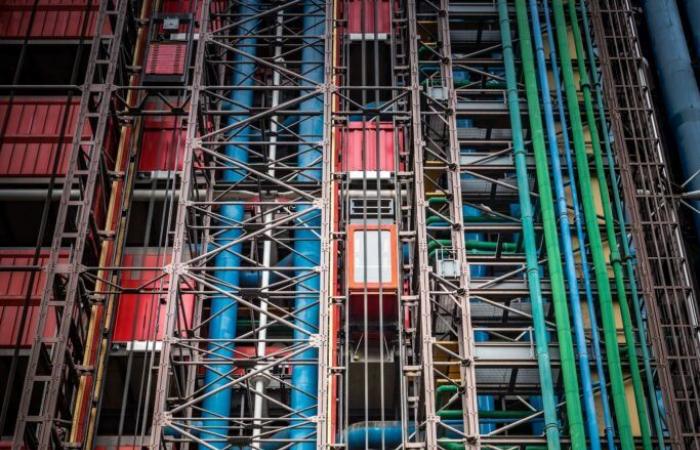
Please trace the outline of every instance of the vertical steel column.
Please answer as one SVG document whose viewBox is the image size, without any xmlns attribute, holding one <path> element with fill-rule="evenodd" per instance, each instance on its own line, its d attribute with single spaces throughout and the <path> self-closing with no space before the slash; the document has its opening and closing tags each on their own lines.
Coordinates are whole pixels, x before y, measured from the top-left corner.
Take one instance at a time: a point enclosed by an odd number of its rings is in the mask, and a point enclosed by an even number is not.
<svg viewBox="0 0 700 450">
<path fill-rule="evenodd" d="M 417 292 L 419 304 L 420 324 L 421 331 L 420 346 L 422 359 L 423 408 L 425 424 L 424 438 L 426 450 L 438 450 L 436 423 L 439 419 L 436 414 L 435 398 L 436 392 L 433 373 L 432 337 L 430 331 L 432 327 L 431 319 L 430 266 L 428 255 L 426 212 L 427 203 L 423 178 L 423 149 L 425 145 L 422 138 L 421 127 L 421 89 L 418 72 L 419 62 L 418 46 L 417 9 L 415 0 L 407 0 L 406 4 L 408 24 L 410 85 L 411 95 L 410 100 L 411 132 L 412 140 L 409 152 L 413 154 L 414 183 L 413 187 L 415 198 L 415 221 L 416 245 L 418 261 L 417 276 Z"/>
<path fill-rule="evenodd" d="M 171 263 L 166 269 L 170 276 L 170 282 L 166 302 L 166 319 L 164 336 L 160 355 L 153 407 L 153 418 L 151 430 L 150 449 L 155 450 L 163 449 L 162 436 L 168 429 L 171 415 L 166 412 L 167 406 L 169 383 L 172 369 L 173 335 L 177 327 L 177 312 L 179 292 L 178 287 L 182 281 L 184 269 L 181 261 L 186 250 L 187 216 L 188 212 L 187 207 L 193 187 L 195 173 L 191 169 L 194 159 L 194 152 L 198 145 L 197 135 L 200 112 L 200 99 L 204 82 L 204 65 L 210 22 L 210 0 L 202 0 L 201 4 L 200 27 L 191 86 L 190 108 L 187 123 L 185 151 L 183 158 L 183 167 L 175 224 Z"/>
<path fill-rule="evenodd" d="M 184 169 L 178 173 L 180 202 L 176 213 L 172 263 L 167 269 L 170 275 L 165 334 L 160 358 L 151 448 L 183 443 L 209 448 L 234 446 L 264 448 L 302 445 L 324 447 L 328 434 L 325 425 L 328 391 L 327 331 L 332 174 L 326 172 L 331 165 L 330 74 L 333 1 L 259 1 L 259 10 L 245 16 L 229 11 L 219 11 L 217 2 L 203 2 L 200 25 L 200 38 L 194 64 Z M 236 333 L 218 337 L 211 334 L 213 318 L 229 308 L 239 308 Z M 300 254 L 294 245 L 301 237 L 319 242 L 323 250 L 320 263 L 316 258 L 288 264 Z M 183 298 L 195 298 L 205 314 L 201 321 L 183 324 L 179 312 Z M 319 156 L 314 171 L 322 178 L 300 177 L 299 154 L 312 151 Z M 256 68 L 242 80 L 231 76 L 230 55 L 236 55 L 237 64 L 255 64 Z M 294 382 L 294 375 L 301 367 L 321 378 L 318 388 Z M 229 407 L 208 408 L 207 399 L 227 389 L 232 394 Z M 225 151 L 226 147 L 244 145 L 250 149 L 246 161 Z M 252 101 L 245 105 L 230 100 L 232 92 L 252 92 Z M 312 33 L 305 29 L 305 18 L 311 17 L 329 28 Z M 301 54 L 310 47 L 318 48 L 319 58 L 300 62 Z M 221 210 L 234 205 L 242 212 L 233 220 L 227 220 Z M 225 252 L 234 253 L 237 257 L 226 265 L 217 264 L 217 256 Z M 278 252 L 276 265 L 263 250 L 270 240 Z M 235 102 L 236 120 L 218 124 L 216 118 L 229 115 Z M 245 21 L 255 21 L 261 26 L 236 35 Z M 274 280 L 261 287 L 259 273 L 270 272 Z M 296 407 L 286 399 L 297 395 L 309 400 Z M 302 306 L 293 300 L 301 288 L 307 296 Z M 310 120 L 317 124 L 311 133 L 301 125 Z M 309 99 L 320 108 L 299 109 Z M 230 346 L 236 349 L 227 355 L 215 349 Z M 309 78 L 310 64 L 322 74 Z M 241 41 L 255 39 L 255 51 Z M 221 301 L 215 310 L 208 308 L 214 298 Z M 256 388 L 260 380 L 269 384 L 263 391 Z M 308 315 L 318 308 L 319 322 Z M 225 234 L 232 229 L 241 231 L 233 237 Z M 202 381 L 201 373 L 208 370 L 213 372 Z M 255 405 L 255 398 L 262 398 L 266 405 Z M 282 26 L 282 34 L 268 32 Z M 280 83 L 273 83 L 275 73 L 279 73 Z M 235 170 L 241 177 L 225 176 Z M 264 356 L 254 350 L 265 346 Z M 279 46 L 285 59 L 273 50 Z M 274 328 L 274 334 L 260 332 Z M 225 277 L 236 272 L 241 276 Z"/>
<path fill-rule="evenodd" d="M 418 15 L 416 2 L 409 0 L 407 4 L 411 82 L 411 112 L 413 140 L 412 144 L 414 180 L 416 234 L 418 257 L 418 280 L 421 324 L 421 350 L 423 370 L 423 409 L 425 416 L 425 445 L 428 450 L 437 449 L 438 429 L 444 429 L 436 412 L 436 379 L 442 376 L 434 364 L 434 349 L 444 351 L 433 332 L 433 313 L 441 295 L 445 295 L 456 305 L 455 322 L 458 329 L 458 356 L 460 371 L 459 389 L 461 401 L 463 430 L 459 433 L 466 449 L 476 449 L 480 447 L 480 442 L 474 358 L 474 340 L 470 312 L 469 287 L 469 274 L 465 250 L 463 216 L 460 181 L 460 150 L 456 133 L 456 97 L 453 80 L 449 28 L 449 5 L 447 0 L 442 0 L 439 5 L 426 2 L 424 6 L 436 23 L 439 42 L 435 45 L 439 60 L 442 84 L 443 100 L 428 99 L 419 79 L 420 58 L 418 46 L 421 41 L 417 25 Z M 451 245 L 459 271 L 458 286 L 449 286 L 441 280 L 432 280 L 428 250 L 426 213 L 429 209 L 424 180 L 425 174 L 424 153 L 428 145 L 421 131 L 429 117 L 421 115 L 421 105 L 423 95 L 437 109 L 441 109 L 440 117 L 446 122 L 446 147 L 441 155 L 445 158 L 440 169 L 445 176 L 446 184 L 443 189 L 451 195 L 449 206 L 449 220 L 451 228 Z"/>
<path fill-rule="evenodd" d="M 51 252 L 46 269 L 46 281 L 40 305 L 40 314 L 25 379 L 12 448 L 16 450 L 23 448 L 51 449 L 68 445 L 71 406 L 78 387 L 81 371 L 92 369 L 80 366 L 86 337 L 84 332 L 91 301 L 83 295 L 83 257 L 89 234 L 98 230 L 93 209 L 106 141 L 105 136 L 113 100 L 114 84 L 123 54 L 122 41 L 127 20 L 129 0 L 105 1 L 100 2 L 83 88 L 78 119 L 73 139 L 69 168 L 66 175 L 55 227 Z M 72 248 L 68 265 L 58 264 L 59 252 L 66 247 Z M 90 126 L 93 133 L 89 140 L 84 140 L 83 134 Z M 50 328 L 49 316 L 56 318 L 55 329 Z M 73 191 L 78 186 L 79 197 L 75 200 Z M 39 396 L 39 401 L 33 398 L 34 394 Z M 61 287 L 60 279 L 66 279 Z"/>
<path fill-rule="evenodd" d="M 474 359 L 475 345 L 471 314 L 471 302 L 469 290 L 470 272 L 466 254 L 460 171 L 460 146 L 457 138 L 456 119 L 457 101 L 453 76 L 452 53 L 450 38 L 449 15 L 449 0 L 441 0 L 437 14 L 437 25 L 441 40 L 438 48 L 444 89 L 446 89 L 447 103 L 444 117 L 447 123 L 448 144 L 447 155 L 447 191 L 453 195 L 450 203 L 451 215 L 451 235 L 452 245 L 460 272 L 459 285 L 454 295 L 459 305 L 458 313 L 459 341 L 460 372 L 462 383 L 460 387 L 464 429 L 466 437 L 465 449 L 480 448 L 480 436 L 475 368 Z M 415 172 L 417 178 L 425 175 L 421 172 Z"/>
<path fill-rule="evenodd" d="M 651 95 L 648 68 L 641 49 L 635 19 L 637 11 L 628 0 L 589 0 L 592 26 L 602 72 L 603 93 L 610 115 L 614 154 L 619 162 L 620 183 L 630 224 L 631 246 L 636 251 L 637 271 L 640 280 L 642 307 L 646 317 L 650 342 L 654 358 L 655 375 L 663 402 L 663 411 L 669 435 L 665 442 L 673 448 L 700 448 L 700 380 L 696 377 L 700 370 L 700 355 L 697 331 L 697 298 L 695 294 L 686 251 L 680 230 L 678 212 L 678 199 L 672 187 L 666 160 L 666 154 Z"/>
</svg>

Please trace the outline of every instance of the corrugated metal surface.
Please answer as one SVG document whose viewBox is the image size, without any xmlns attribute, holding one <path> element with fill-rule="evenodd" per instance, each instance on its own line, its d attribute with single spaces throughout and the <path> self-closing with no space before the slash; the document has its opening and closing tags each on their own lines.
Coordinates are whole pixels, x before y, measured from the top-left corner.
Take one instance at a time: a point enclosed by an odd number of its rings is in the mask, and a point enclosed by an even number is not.
<svg viewBox="0 0 700 450">
<path fill-rule="evenodd" d="M 120 285 L 125 289 L 135 291 L 122 293 L 119 299 L 113 337 L 113 342 L 122 343 L 133 341 L 153 341 L 163 337 L 165 325 L 165 308 L 161 300 L 167 295 L 169 277 L 165 276 L 162 268 L 170 262 L 170 254 L 153 249 L 131 249 L 126 252 L 123 258 L 122 267 L 146 268 L 143 270 L 123 271 Z M 182 301 L 183 307 L 179 309 L 181 325 L 191 324 L 194 308 L 194 296 L 186 296 Z"/>
<path fill-rule="evenodd" d="M 31 271 L 6 271 L 4 270 L 0 272 L 0 304 L 5 305 L 22 305 L 28 288 L 31 275 Z M 33 249 L 0 249 L 0 267 L 7 267 L 28 266 L 32 265 Z M 45 273 L 43 271 L 36 273 L 34 284 L 31 291 L 31 298 L 34 303 L 40 300 L 45 280 Z M 37 265 L 42 266 L 47 262 L 49 250 L 42 250 Z"/>
<path fill-rule="evenodd" d="M 198 0 L 164 0 L 162 4 L 161 11 L 164 13 L 183 14 L 190 13 L 194 14 L 195 20 L 198 24 L 201 17 L 201 2 Z M 214 12 L 223 12 L 227 10 L 227 0 L 212 0 L 210 3 L 210 9 Z M 218 28 L 221 24 L 221 19 L 216 17 L 213 20 L 212 30 Z"/>
<path fill-rule="evenodd" d="M 18 334 L 22 311 L 22 307 L 29 284 L 31 272 L 25 270 L 11 271 L 1 270 L 0 275 L 0 347 L 13 347 Z M 31 302 L 28 310 L 26 323 L 21 342 L 22 347 L 30 347 L 33 339 L 33 333 L 37 325 L 39 310 L 38 304 L 40 300 L 42 291 L 45 285 L 45 272 L 37 272 L 31 291 Z M 31 266 L 34 249 L 0 249 L 0 267 L 8 267 Z M 44 266 L 50 252 L 46 249 L 41 252 L 37 265 Z M 49 330 L 55 329 L 55 318 L 49 317 Z"/>
<path fill-rule="evenodd" d="M 184 124 L 186 116 L 144 116 L 144 127 L 139 166 L 139 171 L 151 171 L 182 170 L 184 151 L 186 140 L 186 128 Z M 155 111 L 163 111 L 168 109 L 160 98 L 158 101 L 149 103 L 144 109 Z M 173 104 L 178 103 L 173 100 Z"/>
<path fill-rule="evenodd" d="M 395 171 L 395 163 L 394 140 L 396 134 L 395 129 L 391 123 L 365 123 L 363 128 L 363 122 L 350 122 L 341 132 L 342 164 L 342 171 Z M 399 134 L 398 139 L 399 148 L 403 148 L 403 136 Z M 377 156 L 377 132 L 378 136 L 379 154 Z"/>
<path fill-rule="evenodd" d="M 89 38 L 94 34 L 95 24 L 99 2 L 94 0 L 88 9 L 88 0 L 39 0 L 33 20 L 30 16 L 36 0 L 9 0 L 0 2 L 0 38 L 11 39 L 24 38 L 30 30 L 29 37 L 33 39 L 76 39 L 81 36 L 85 21 L 88 21 L 84 36 Z"/>
<path fill-rule="evenodd" d="M 74 98 L 68 103 L 66 97 L 15 97 L 10 104 L 9 99 L 0 99 L 0 124 L 4 123 L 6 116 L 10 115 L 0 147 L 0 176 L 50 176 L 55 155 L 60 149 L 59 174 L 65 173 L 67 168 L 72 138 L 77 122 L 79 107 L 79 98 Z M 68 114 L 65 132 L 61 137 L 60 132 L 65 114 Z M 89 130 L 85 130 L 84 137 L 89 137 Z"/>
<path fill-rule="evenodd" d="M 187 48 L 187 43 L 154 43 L 149 46 L 146 64 L 145 73 L 151 75 L 180 75 L 184 74 L 186 64 Z"/>
<path fill-rule="evenodd" d="M 349 0 L 348 5 L 348 13 L 347 17 L 348 23 L 348 33 L 388 33 L 391 29 L 391 13 L 389 0 Z"/>
</svg>

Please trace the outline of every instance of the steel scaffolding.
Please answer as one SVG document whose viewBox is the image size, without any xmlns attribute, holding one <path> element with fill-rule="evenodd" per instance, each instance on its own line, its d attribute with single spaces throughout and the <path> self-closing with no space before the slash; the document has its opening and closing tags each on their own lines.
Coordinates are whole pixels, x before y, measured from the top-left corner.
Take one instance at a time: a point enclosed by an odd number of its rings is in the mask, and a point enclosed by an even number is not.
<svg viewBox="0 0 700 450">
<path fill-rule="evenodd" d="M 553 449 L 552 435 L 563 449 L 592 444 L 572 433 L 565 380 L 580 361 L 566 361 L 554 305 L 558 287 L 552 274 L 545 219 L 532 120 L 533 89 L 527 90 L 522 42 L 524 27 L 548 37 L 544 75 L 557 80 L 555 90 L 533 94 L 554 99 L 560 74 L 549 59 L 555 32 L 549 23 L 548 0 L 517 4 L 548 25 L 539 30 L 515 14 L 515 0 L 197 0 L 189 13 L 167 12 L 162 1 L 100 0 L 74 134 L 54 228 L 45 210 L 41 227 L 54 230 L 31 352 L 14 347 L 12 377 L 28 362 L 11 448 L 56 449 L 134 446 L 154 449 L 321 450 L 400 450 Z M 640 308 L 631 326 L 613 316 L 604 338 L 614 337 L 623 393 L 629 396 L 629 448 L 700 449 L 700 349 L 696 290 L 678 222 L 679 195 L 673 190 L 630 0 L 574 1 L 581 29 L 595 39 L 595 62 L 572 50 L 573 103 L 584 111 L 585 95 L 600 89 L 606 106 L 594 114 L 610 131 L 614 159 L 605 163 L 609 192 L 603 190 L 594 157 L 580 159 L 563 178 L 577 277 L 592 258 L 591 242 L 580 245 L 578 202 L 570 187 L 582 184 L 573 167 L 590 169 L 589 195 L 621 200 L 614 216 L 595 204 L 602 272 L 608 275 L 610 311 L 618 312 L 627 288 L 633 313 L 638 280 Z M 611 373 L 610 348 L 596 348 L 601 303 L 600 282 L 579 283 L 584 339 L 595 375 Z M 180 81 L 148 80 L 148 48 L 167 27 L 188 54 Z M 164 170 L 139 169 L 150 119 L 177 121 L 169 132 L 174 162 Z M 651 348 L 641 399 L 651 412 L 648 425 L 636 404 L 629 341 L 632 335 L 638 355 Z M 115 343 L 115 322 L 131 296 L 135 329 L 147 313 L 149 332 Z M 559 165 L 567 166 L 562 142 L 576 125 L 566 123 L 572 106 L 554 106 Z M 64 85 L 21 85 L 18 79 L 1 92 L 55 92 Z M 577 57 L 600 67 L 591 84 L 581 83 Z M 44 187 L 5 192 L 0 198 L 43 197 Z M 576 40 L 570 9 L 556 37 Z M 592 382 L 595 409 L 604 410 L 601 382 Z M 592 115 L 578 112 L 582 135 L 593 127 Z M 129 255 L 154 249 L 156 266 Z M 613 443 L 602 431 L 599 445 L 624 448 L 618 432 Z M 38 272 L 37 257 L 31 267 L 0 269 Z M 1 416 L 13 415 L 8 394 Z M 599 427 L 619 428 L 619 419 L 610 419 Z M 632 267 L 616 280 L 612 268 Z M 595 147 L 586 133 L 583 154 Z M 654 406 L 663 436 L 654 431 Z M 55 170 L 45 202 L 51 202 Z M 30 285 L 22 314 L 28 315 Z M 615 232 L 604 229 L 603 214 Z"/>
<path fill-rule="evenodd" d="M 700 366 L 697 300 L 685 247 L 681 235 L 678 216 L 679 198 L 672 188 L 666 154 L 650 91 L 648 68 L 642 53 L 636 22 L 637 12 L 628 0 L 596 0 L 589 3 L 602 73 L 601 77 L 614 135 L 614 150 L 620 169 L 619 185 L 627 200 L 626 207 L 629 215 L 634 254 L 625 256 L 635 260 L 643 291 L 645 318 L 656 363 L 656 374 L 661 392 L 671 444 L 686 449 L 700 448 L 700 380 L 697 376 Z"/>
<path fill-rule="evenodd" d="M 333 9 L 328 1 L 307 1 L 302 12 L 298 1 L 262 2 L 250 11 L 233 3 L 216 12 L 216 2 L 203 1 L 191 89 L 191 98 L 183 170 L 178 176 L 179 199 L 172 242 L 173 256 L 166 269 L 172 279 L 166 301 L 167 321 L 159 359 L 150 448 L 162 448 L 171 442 L 194 443 L 209 448 L 222 448 L 232 444 L 258 447 L 277 441 L 283 448 L 317 441 L 320 447 L 325 434 L 323 416 L 326 391 L 308 392 L 290 383 L 290 374 L 304 366 L 317 366 L 319 379 L 326 380 L 326 320 L 319 326 L 306 323 L 301 315 L 310 308 L 327 311 L 329 232 L 328 160 L 330 153 L 329 82 L 310 79 L 300 57 L 306 46 L 320 48 L 324 81 L 329 77 Z M 324 249 L 321 261 L 308 260 L 304 266 L 263 262 L 260 246 L 270 241 L 280 252 L 293 253 L 294 234 L 301 231 L 318 236 Z M 250 322 L 250 328 L 231 338 L 215 338 L 205 334 L 215 317 L 232 307 Z M 274 278 L 267 286 L 252 288 L 227 280 L 226 274 L 244 270 Z M 207 399 L 227 390 L 233 392 L 230 409 L 236 416 L 221 415 L 207 408 Z M 295 162 L 300 152 L 321 151 L 318 172 L 325 172 L 317 179 Z M 210 312 L 190 325 L 181 321 L 182 300 L 194 295 L 199 310 Z M 238 57 L 238 63 L 264 67 L 264 74 L 249 74 L 236 85 L 230 71 L 243 70 L 232 65 L 231 55 Z M 325 123 L 323 135 L 304 135 L 295 128 L 317 117 Z M 304 29 L 304 17 L 311 15 L 326 24 L 324 34 L 309 36 Z M 246 107 L 230 100 L 236 90 L 254 92 L 261 103 Z M 310 397 L 319 411 L 291 408 L 288 398 L 297 395 Z M 236 254 L 246 266 L 211 266 L 218 254 Z M 250 146 L 249 160 L 241 160 L 223 152 L 225 145 Z M 220 212 L 225 205 L 241 206 L 245 212 L 241 219 L 227 218 Z M 301 103 L 316 98 L 325 109 L 300 111 Z M 269 405 L 261 415 L 254 414 L 254 398 L 264 398 Z M 223 298 L 229 305 L 217 313 L 212 312 L 212 299 Z M 301 291 L 309 300 L 305 306 L 296 306 L 293 300 Z M 204 370 L 215 374 L 203 385 L 196 381 Z M 226 122 L 222 117 L 235 108 L 237 120 Z M 308 287 L 309 279 L 320 276 L 320 288 Z M 225 171 L 233 171 L 240 175 L 235 181 L 226 180 Z M 244 47 L 243 40 L 255 40 L 254 46 Z M 279 46 L 281 54 L 265 52 Z M 220 352 L 228 348 L 232 357 Z"/>
</svg>

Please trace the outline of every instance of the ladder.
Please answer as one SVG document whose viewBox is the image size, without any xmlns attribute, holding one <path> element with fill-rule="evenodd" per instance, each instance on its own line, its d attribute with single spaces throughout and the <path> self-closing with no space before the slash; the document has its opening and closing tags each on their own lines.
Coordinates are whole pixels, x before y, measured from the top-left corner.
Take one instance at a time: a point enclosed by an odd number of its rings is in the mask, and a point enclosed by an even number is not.
<svg viewBox="0 0 700 450">
<path fill-rule="evenodd" d="M 71 151 L 70 162 L 65 178 L 55 225 L 51 251 L 46 268 L 46 282 L 42 294 L 37 326 L 27 368 L 12 446 L 12 450 L 27 449 L 51 449 L 72 447 L 68 440 L 72 420 L 74 401 L 81 374 L 93 370 L 89 367 L 81 367 L 87 336 L 86 330 L 91 304 L 95 299 L 88 295 L 82 263 L 87 242 L 91 239 L 99 239 L 99 228 L 93 206 L 95 202 L 102 161 L 114 82 L 120 60 L 121 45 L 126 21 L 128 0 L 101 0 L 94 31 Z M 59 263 L 59 252 L 69 249 L 68 263 Z"/>
</svg>

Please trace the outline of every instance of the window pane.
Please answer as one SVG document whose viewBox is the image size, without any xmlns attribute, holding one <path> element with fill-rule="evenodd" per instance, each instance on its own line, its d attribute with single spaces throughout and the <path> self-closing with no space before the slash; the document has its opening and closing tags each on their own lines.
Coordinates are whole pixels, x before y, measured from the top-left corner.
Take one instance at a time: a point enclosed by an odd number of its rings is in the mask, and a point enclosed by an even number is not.
<svg viewBox="0 0 700 450">
<path fill-rule="evenodd" d="M 376 230 L 368 231 L 356 231 L 354 234 L 354 253 L 353 257 L 354 273 L 354 282 L 359 283 L 365 282 L 372 283 L 387 283 L 391 281 L 392 268 L 391 267 L 391 232 L 384 230 L 380 231 Z"/>
</svg>

